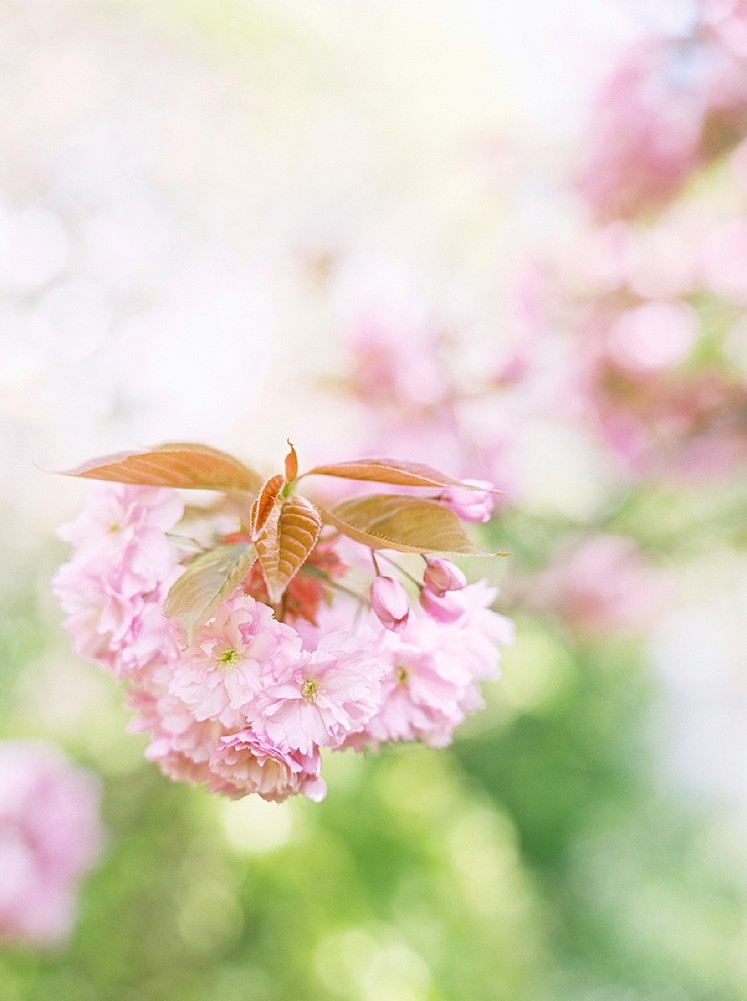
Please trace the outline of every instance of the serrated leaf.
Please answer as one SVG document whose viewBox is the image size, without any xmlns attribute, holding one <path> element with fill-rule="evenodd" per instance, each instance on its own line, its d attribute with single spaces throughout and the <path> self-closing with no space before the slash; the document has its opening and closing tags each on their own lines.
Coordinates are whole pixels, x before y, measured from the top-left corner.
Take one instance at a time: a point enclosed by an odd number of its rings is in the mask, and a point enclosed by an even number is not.
<svg viewBox="0 0 747 1001">
<path fill-rule="evenodd" d="M 196 443 L 166 443 L 141 452 L 121 452 L 93 460 L 63 473 L 66 475 L 138 485 L 172 487 L 188 489 L 236 490 L 258 493 L 263 480 L 258 473 L 230 454 L 208 446 Z"/>
<path fill-rule="evenodd" d="M 428 465 L 386 458 L 370 458 L 314 467 L 303 475 L 325 475 L 361 481 L 369 481 L 403 486 L 439 488 L 460 486 L 466 489 L 484 489 L 446 475 Z"/>
<path fill-rule="evenodd" d="M 170 589 L 165 604 L 164 611 L 167 616 L 177 618 L 184 628 L 188 643 L 191 644 L 198 629 L 207 621 L 214 609 L 237 588 L 257 558 L 256 548 L 242 543 L 222 546 L 197 556 Z"/>
<path fill-rule="evenodd" d="M 268 520 L 265 533 L 257 540 L 256 546 L 271 601 L 279 602 L 288 584 L 304 563 L 315 545 L 318 538 L 322 523 L 320 512 L 312 503 L 302 496 L 294 496 L 284 500 L 274 516 Z"/>
<path fill-rule="evenodd" d="M 285 479 L 280 473 L 264 482 L 252 507 L 251 514 L 251 521 L 252 533 L 255 538 L 259 536 L 277 505 L 282 490 L 285 485 Z"/>
<path fill-rule="evenodd" d="M 370 495 L 343 502 L 330 511 L 323 511 L 324 520 L 352 539 L 372 548 L 391 549 L 404 552 L 433 553 L 448 555 L 464 554 L 485 556 L 496 555 L 474 547 L 466 534 L 458 517 L 451 511 L 435 501 L 408 495 Z"/>
</svg>

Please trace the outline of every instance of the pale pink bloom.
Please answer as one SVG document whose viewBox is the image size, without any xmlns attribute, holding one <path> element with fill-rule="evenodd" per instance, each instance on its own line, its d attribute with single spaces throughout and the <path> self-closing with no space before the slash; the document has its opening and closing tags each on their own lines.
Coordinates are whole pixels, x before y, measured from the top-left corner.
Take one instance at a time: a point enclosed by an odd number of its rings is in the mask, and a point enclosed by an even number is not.
<svg viewBox="0 0 747 1001">
<path fill-rule="evenodd" d="M 75 520 L 59 529 L 58 535 L 74 547 L 74 558 L 79 561 L 100 560 L 107 562 L 123 561 L 127 572 L 154 583 L 170 569 L 174 563 L 166 533 L 183 517 L 184 503 L 177 490 L 117 484 L 96 484 L 89 494 L 85 509 Z"/>
<path fill-rule="evenodd" d="M 249 719 L 254 729 L 278 745 L 310 754 L 316 746 L 339 746 L 349 734 L 362 730 L 379 705 L 380 681 L 383 668 L 375 650 L 368 651 L 347 632 L 325 635 L 314 651 L 304 651 L 298 659 L 277 670 L 274 679 L 268 679 L 249 708 Z"/>
<path fill-rule="evenodd" d="M 464 610 L 456 595 L 452 593 L 444 593 L 439 595 L 425 587 L 420 590 L 419 599 L 421 606 L 428 616 L 440 623 L 451 623 L 459 619 L 463 614 Z"/>
<path fill-rule="evenodd" d="M 75 559 L 59 568 L 52 582 L 53 589 L 66 616 L 63 623 L 70 635 L 76 652 L 96 660 L 120 677 L 133 677 L 154 658 L 159 659 L 168 656 L 174 648 L 172 627 L 163 615 L 162 604 L 169 587 L 182 570 L 173 567 L 167 577 L 153 589 L 144 594 L 135 576 L 128 573 L 124 565 L 94 561 L 80 563 Z"/>
<path fill-rule="evenodd" d="M 449 560 L 442 558 L 429 560 L 424 573 L 424 583 L 426 588 L 436 596 L 441 597 L 448 592 L 460 590 L 466 586 L 466 577 L 461 569 Z"/>
<path fill-rule="evenodd" d="M 210 765 L 214 778 L 213 789 L 237 797 L 253 793 L 268 801 L 282 801 L 291 795 L 302 794 L 318 803 L 326 794 L 326 785 L 321 778 L 321 757 L 315 748 L 309 753 L 279 748 L 267 737 L 248 729 L 220 740 L 211 758 Z"/>
<path fill-rule="evenodd" d="M 408 593 L 400 582 L 391 577 L 377 575 L 373 580 L 370 590 L 370 601 L 371 607 L 377 617 L 386 628 L 397 631 L 405 626 L 410 613 L 410 605 Z"/>
<path fill-rule="evenodd" d="M 498 588 L 491 587 L 484 579 L 467 586 L 456 595 L 463 607 L 463 615 L 451 628 L 443 630 L 439 636 L 442 647 L 450 656 L 461 657 L 463 664 L 471 678 L 478 680 L 489 679 L 497 676 L 500 660 L 500 647 L 513 644 L 515 637 L 515 627 L 513 621 L 491 608 L 498 595 Z"/>
<path fill-rule="evenodd" d="M 19 742 L 9 741 L 0 744 L 0 941 L 53 946 L 64 941 L 73 930 L 76 918 L 76 900 L 80 879 L 93 867 L 100 854 L 104 834 L 99 816 L 100 787 L 94 776 L 83 769 L 71 766 L 56 747 L 35 741 Z"/>
<path fill-rule="evenodd" d="M 460 704 L 466 687 L 472 682 L 469 675 L 459 662 L 443 656 L 434 641 L 434 631 L 429 620 L 412 617 L 406 630 L 397 634 L 382 630 L 380 635 L 370 634 L 370 641 L 377 650 L 377 656 L 386 667 L 382 683 L 380 709 L 367 724 L 362 737 L 375 744 L 387 741 L 408 741 L 419 739 L 433 746 L 443 746 L 448 742 L 452 729 L 465 718 Z M 348 743 L 359 748 L 364 742 L 359 738 Z"/>
<path fill-rule="evenodd" d="M 441 494 L 439 498 L 442 503 L 456 514 L 461 520 L 473 522 L 487 522 L 491 518 L 495 505 L 495 496 L 492 492 L 493 484 L 487 481 L 469 479 L 462 482 L 469 484 L 478 489 L 471 489 L 467 487 L 447 487 Z"/>
<path fill-rule="evenodd" d="M 243 726 L 249 704 L 265 684 L 265 680 L 288 663 L 295 664 L 302 643 L 294 629 L 276 620 L 268 606 L 239 591 L 217 608 L 213 616 L 199 631 L 194 644 L 181 652 L 173 667 L 169 690 L 189 707 L 197 720 L 215 719 L 232 728 Z"/>
<path fill-rule="evenodd" d="M 107 484 L 91 492 L 86 509 L 76 520 L 60 530 L 60 535 L 76 547 L 69 562 L 59 569 L 51 584 L 67 617 L 64 622 L 77 652 L 97 660 L 120 677 L 135 677 L 152 659 L 168 656 L 173 647 L 171 628 L 162 615 L 162 606 L 169 588 L 181 572 L 165 534 L 183 514 L 183 504 L 177 491 Z"/>
<path fill-rule="evenodd" d="M 482 581 L 451 595 L 460 603 L 462 611 L 458 620 L 448 624 L 413 615 L 404 631 L 396 634 L 383 630 L 374 618 L 370 617 L 361 632 L 361 639 L 385 665 L 380 708 L 361 733 L 347 740 L 345 745 L 360 749 L 368 743 L 376 744 L 390 740 L 421 740 L 433 747 L 444 746 L 450 742 L 453 729 L 469 713 L 483 705 L 476 680 L 495 676 L 499 661 L 498 645 L 513 642 L 513 624 L 489 608 L 497 592 Z"/>
</svg>

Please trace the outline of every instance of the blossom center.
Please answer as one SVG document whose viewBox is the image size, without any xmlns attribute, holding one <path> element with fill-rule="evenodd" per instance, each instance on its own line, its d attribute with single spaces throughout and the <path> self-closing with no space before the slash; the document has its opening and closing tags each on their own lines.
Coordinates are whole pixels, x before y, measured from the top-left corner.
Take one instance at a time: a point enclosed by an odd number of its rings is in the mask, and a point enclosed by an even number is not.
<svg viewBox="0 0 747 1001">
<path fill-rule="evenodd" d="M 312 679 L 306 679 L 301 686 L 301 693 L 304 700 L 311 703 L 315 702 L 318 689 L 318 683 Z"/>
<path fill-rule="evenodd" d="M 237 651 L 232 648 L 228 648 L 221 653 L 216 659 L 217 663 L 227 667 L 233 667 L 238 663 L 239 655 Z"/>
<path fill-rule="evenodd" d="M 396 666 L 395 674 L 398 683 L 404 685 L 407 681 L 409 676 L 409 672 L 407 667 L 403 665 Z"/>
</svg>

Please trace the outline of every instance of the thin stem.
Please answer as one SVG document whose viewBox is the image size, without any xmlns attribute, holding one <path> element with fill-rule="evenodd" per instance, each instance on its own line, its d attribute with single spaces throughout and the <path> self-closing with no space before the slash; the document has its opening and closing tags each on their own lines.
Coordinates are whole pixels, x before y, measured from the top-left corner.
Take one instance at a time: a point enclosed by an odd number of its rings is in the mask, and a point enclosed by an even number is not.
<svg viewBox="0 0 747 1001">
<path fill-rule="evenodd" d="M 419 588 L 422 587 L 422 582 L 417 580 L 411 573 L 392 559 L 382 553 L 380 553 L 381 558 L 385 560 L 389 563 L 401 574 L 406 577 Z"/>
</svg>

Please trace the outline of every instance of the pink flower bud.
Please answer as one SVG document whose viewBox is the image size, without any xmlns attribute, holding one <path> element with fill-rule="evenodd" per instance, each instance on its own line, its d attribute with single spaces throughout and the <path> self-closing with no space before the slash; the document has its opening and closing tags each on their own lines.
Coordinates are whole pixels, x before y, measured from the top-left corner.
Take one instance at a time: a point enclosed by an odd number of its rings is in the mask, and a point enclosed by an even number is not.
<svg viewBox="0 0 747 1001">
<path fill-rule="evenodd" d="M 408 620 L 410 609 L 409 597 L 403 585 L 393 578 L 385 576 L 378 576 L 373 579 L 370 591 L 370 601 L 373 611 L 384 626 L 393 631 L 398 631 L 405 627 Z"/>
<path fill-rule="evenodd" d="M 485 489 L 470 489 L 466 487 L 449 487 L 444 490 L 440 497 L 441 502 L 464 521 L 485 522 L 491 518 L 495 504 L 494 495 L 490 492 L 493 488 L 493 484 L 487 481 L 479 480 L 465 480 L 464 482 Z"/>
<path fill-rule="evenodd" d="M 437 595 L 427 588 L 422 588 L 420 592 L 420 604 L 424 611 L 434 620 L 443 623 L 451 623 L 461 618 L 465 611 L 465 607 L 456 595 L 451 594 Z"/>
<path fill-rule="evenodd" d="M 447 559 L 440 558 L 428 562 L 423 576 L 425 587 L 436 596 L 441 597 L 447 592 L 461 590 L 466 584 L 466 578 L 464 574 L 457 566 Z"/>
</svg>

